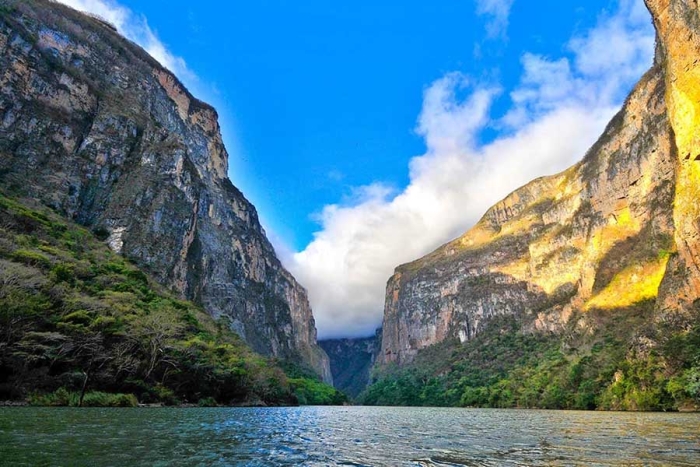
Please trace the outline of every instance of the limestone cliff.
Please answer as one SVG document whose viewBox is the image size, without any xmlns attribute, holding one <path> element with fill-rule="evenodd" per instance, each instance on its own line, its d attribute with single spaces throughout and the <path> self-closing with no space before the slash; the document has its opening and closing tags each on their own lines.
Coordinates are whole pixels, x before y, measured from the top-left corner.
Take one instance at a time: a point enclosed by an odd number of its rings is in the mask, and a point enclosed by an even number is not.
<svg viewBox="0 0 700 467">
<path fill-rule="evenodd" d="M 699 9 L 695 0 L 646 0 L 659 34 L 655 63 L 633 90 L 623 107 L 580 163 L 557 175 L 541 178 L 519 189 L 490 209 L 471 231 L 417 261 L 398 267 L 387 285 L 381 363 L 409 363 L 419 350 L 447 339 L 471 340 L 495 315 L 515 316 L 526 329 L 559 332 L 569 325 L 582 330 L 589 326 L 587 312 L 594 309 L 615 311 L 654 301 L 657 319 L 684 319 L 700 294 L 699 207 L 697 201 L 700 190 L 700 39 Z"/>
<path fill-rule="evenodd" d="M 332 339 L 319 341 L 319 345 L 324 349 L 329 357 L 334 386 L 338 389 L 351 397 L 355 398 L 369 385 L 371 369 L 375 363 L 381 347 L 381 328 L 374 336 L 363 338 Z"/>
<path fill-rule="evenodd" d="M 227 178 L 227 152 L 223 145 L 215 109 L 195 99 L 176 78 L 139 47 L 119 36 L 109 24 L 46 0 L 4 0 L 0 2 L 0 188 L 14 195 L 36 198 L 58 212 L 102 234 L 113 250 L 128 258 L 182 296 L 201 304 L 212 317 L 225 319 L 259 353 L 304 361 L 330 382 L 328 358 L 317 345 L 315 324 L 305 291 L 281 265 L 258 220 L 255 208 Z"/>
</svg>

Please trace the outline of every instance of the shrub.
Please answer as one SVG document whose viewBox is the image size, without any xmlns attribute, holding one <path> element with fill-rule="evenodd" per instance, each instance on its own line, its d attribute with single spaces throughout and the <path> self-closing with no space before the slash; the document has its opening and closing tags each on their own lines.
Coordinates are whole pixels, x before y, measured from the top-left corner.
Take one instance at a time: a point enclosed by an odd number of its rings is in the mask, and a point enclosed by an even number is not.
<svg viewBox="0 0 700 467">
<path fill-rule="evenodd" d="M 60 263 L 53 267 L 51 271 L 51 275 L 54 281 L 58 283 L 64 282 L 74 286 L 75 280 L 75 276 L 74 267 L 71 265 L 63 263 Z"/>
<path fill-rule="evenodd" d="M 71 393 L 64 388 L 60 388 L 53 393 L 43 394 L 35 393 L 30 395 L 28 399 L 28 404 L 35 406 L 69 406 L 71 401 Z"/>
<path fill-rule="evenodd" d="M 483 387 L 473 387 L 467 386 L 464 390 L 460 401 L 460 405 L 466 407 L 480 407 L 488 405 L 489 397 L 487 388 Z"/>
<path fill-rule="evenodd" d="M 138 406 L 138 400 L 133 394 L 111 393 L 96 391 L 91 391 L 84 394 L 83 403 L 83 407 L 134 407 Z M 66 406 L 75 407 L 79 406 L 80 400 L 80 392 L 71 392 L 64 388 L 60 388 L 53 393 L 41 394 L 32 394 L 29 398 L 29 404 L 35 406 Z"/>
<path fill-rule="evenodd" d="M 158 385 L 153 388 L 152 392 L 154 397 L 156 401 L 160 402 L 166 405 L 178 405 L 180 402 L 172 389 L 166 387 L 161 385 Z"/>
<path fill-rule="evenodd" d="M 133 394 L 120 394 L 122 393 L 112 394 L 103 392 L 93 391 L 85 394 L 83 402 L 83 406 L 88 407 L 134 407 L 138 406 L 138 401 Z"/>
<path fill-rule="evenodd" d="M 18 262 L 28 265 L 35 266 L 47 269 L 51 267 L 51 262 L 49 258 L 42 254 L 34 251 L 28 250 L 20 249 L 15 251 L 12 255 L 12 259 Z"/>
<path fill-rule="evenodd" d="M 87 311 L 79 310 L 74 312 L 70 313 L 62 318 L 62 321 L 75 324 L 86 325 L 84 326 L 90 325 L 94 318 Z"/>
<path fill-rule="evenodd" d="M 217 407 L 218 405 L 216 401 L 216 400 L 211 397 L 207 397 L 200 399 L 198 402 L 199 407 Z"/>
</svg>

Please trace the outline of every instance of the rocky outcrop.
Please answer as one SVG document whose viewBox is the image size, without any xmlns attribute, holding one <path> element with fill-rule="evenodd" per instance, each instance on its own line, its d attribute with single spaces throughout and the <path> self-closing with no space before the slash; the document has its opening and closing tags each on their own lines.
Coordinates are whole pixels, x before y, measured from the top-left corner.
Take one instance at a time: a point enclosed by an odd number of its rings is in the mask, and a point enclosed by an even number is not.
<svg viewBox="0 0 700 467">
<path fill-rule="evenodd" d="M 659 306 L 662 310 L 671 313 L 694 306 L 700 296 L 700 208 L 697 200 L 700 195 L 700 86 L 700 8 L 696 0 L 646 0 L 657 31 L 657 60 L 663 65 L 666 93 L 667 111 L 673 134 L 672 146 L 676 169 L 675 180 L 675 198 L 672 206 L 675 229 L 674 238 L 678 255 L 672 259 L 662 288 Z"/>
<path fill-rule="evenodd" d="M 319 341 L 319 345 L 323 348 L 329 357 L 334 386 L 339 390 L 353 398 L 357 397 L 370 383 L 371 370 L 380 352 L 382 332 L 380 328 L 374 336 L 363 338 L 331 339 Z"/>
<path fill-rule="evenodd" d="M 227 178 L 227 155 L 220 133 L 215 109 L 195 99 L 176 78 L 136 45 L 119 36 L 110 25 L 61 5 L 42 0 L 0 2 L 0 188 L 14 195 L 36 198 L 53 209 L 103 235 L 110 246 L 177 293 L 202 305 L 211 316 L 223 319 L 259 353 L 304 361 L 329 382 L 331 378 L 327 356 L 317 345 L 314 321 L 305 291 L 281 265 L 258 220 L 256 210 Z"/>
<path fill-rule="evenodd" d="M 647 0 L 659 37 L 653 68 L 642 78 L 601 137 L 580 163 L 557 175 L 541 178 L 519 189 L 490 209 L 472 230 L 425 257 L 397 268 L 387 287 L 380 364 L 410 362 L 419 350 L 447 339 L 471 340 L 493 316 L 506 315 L 518 317 L 526 330 L 561 332 L 568 326 L 586 329 L 588 311 L 625 309 L 653 302 L 658 319 L 683 318 L 696 303 L 700 289 L 700 244 L 698 240 L 700 209 L 697 201 L 700 190 L 700 67 L 698 4 L 690 0 Z"/>
</svg>

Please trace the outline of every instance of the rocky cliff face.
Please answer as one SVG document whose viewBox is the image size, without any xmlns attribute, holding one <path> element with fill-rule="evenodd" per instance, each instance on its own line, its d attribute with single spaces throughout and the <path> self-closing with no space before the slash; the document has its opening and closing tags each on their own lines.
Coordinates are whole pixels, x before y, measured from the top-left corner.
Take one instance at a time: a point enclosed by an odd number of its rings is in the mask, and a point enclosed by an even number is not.
<svg viewBox="0 0 700 467">
<path fill-rule="evenodd" d="M 319 344 L 329 356 L 334 385 L 339 390 L 353 398 L 357 397 L 369 384 L 371 369 L 375 363 L 381 348 L 381 328 L 374 336 L 363 338 L 333 339 L 319 341 Z"/>
<path fill-rule="evenodd" d="M 227 179 L 227 154 L 220 135 L 215 109 L 195 99 L 173 75 L 135 45 L 120 37 L 107 23 L 44 0 L 18 1 L 0 1 L 0 187 L 13 194 L 33 197 L 104 236 L 113 250 L 122 254 L 182 296 L 201 304 L 212 317 L 225 319 L 259 353 L 304 361 L 330 382 L 328 358 L 316 343 L 316 329 L 305 291 L 281 265 L 258 220 L 256 210 Z"/>
<path fill-rule="evenodd" d="M 672 207 L 674 226 L 674 240 L 678 255 L 671 260 L 661 292 L 659 308 L 667 313 L 687 309 L 695 304 L 700 296 L 700 206 L 697 201 L 700 193 L 700 86 L 700 8 L 696 0 L 645 0 L 650 11 L 657 31 L 657 58 L 662 64 L 666 90 L 667 113 L 673 136 L 672 147 L 676 170 L 674 182 L 675 196 Z"/>
<path fill-rule="evenodd" d="M 580 163 L 560 174 L 538 179 L 519 189 L 490 209 L 472 230 L 425 257 L 397 268 L 387 287 L 380 363 L 409 363 L 419 350 L 447 339 L 471 340 L 495 315 L 516 316 L 528 330 L 562 332 L 567 325 L 582 329 L 588 327 L 587 311 L 624 309 L 654 302 L 658 319 L 684 320 L 700 294 L 699 196 L 700 192 L 700 72 L 699 9 L 694 0 L 646 0 L 658 32 L 657 54 L 652 69 L 643 77 L 600 138 Z"/>
</svg>

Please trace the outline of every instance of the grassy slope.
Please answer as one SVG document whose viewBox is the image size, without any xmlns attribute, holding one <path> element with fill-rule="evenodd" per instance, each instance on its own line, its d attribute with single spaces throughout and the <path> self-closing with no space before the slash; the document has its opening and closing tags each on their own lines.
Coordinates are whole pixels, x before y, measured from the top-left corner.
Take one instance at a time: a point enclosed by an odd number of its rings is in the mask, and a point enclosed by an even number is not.
<svg viewBox="0 0 700 467">
<path fill-rule="evenodd" d="M 566 336 L 522 333 L 515 321 L 509 318 L 494 322 L 483 333 L 464 345 L 454 342 L 444 342 L 420 352 L 414 363 L 404 368 L 387 367 L 374 374 L 374 382 L 360 397 L 361 402 L 372 405 L 409 405 L 624 410 L 659 410 L 698 409 L 700 405 L 700 320 L 697 315 L 684 330 L 662 326 L 654 328 L 648 324 L 653 304 L 643 303 L 627 309 L 610 312 L 592 312 L 589 318 L 596 321 L 595 332 L 587 333 L 573 330 Z"/>
<path fill-rule="evenodd" d="M 20 202 L 0 195 L 0 399 L 29 399 L 35 403 L 49 405 L 77 405 L 84 391 L 83 405 L 132 405 L 136 402 L 223 404 L 247 403 L 288 404 L 302 403 L 317 404 L 343 403 L 345 396 L 313 378 L 310 373 L 286 364 L 287 375 L 279 363 L 255 354 L 222 322 L 216 322 L 193 304 L 176 299 L 125 259 L 111 252 L 101 240 L 106 232 L 90 232 L 26 201 Z"/>
</svg>

